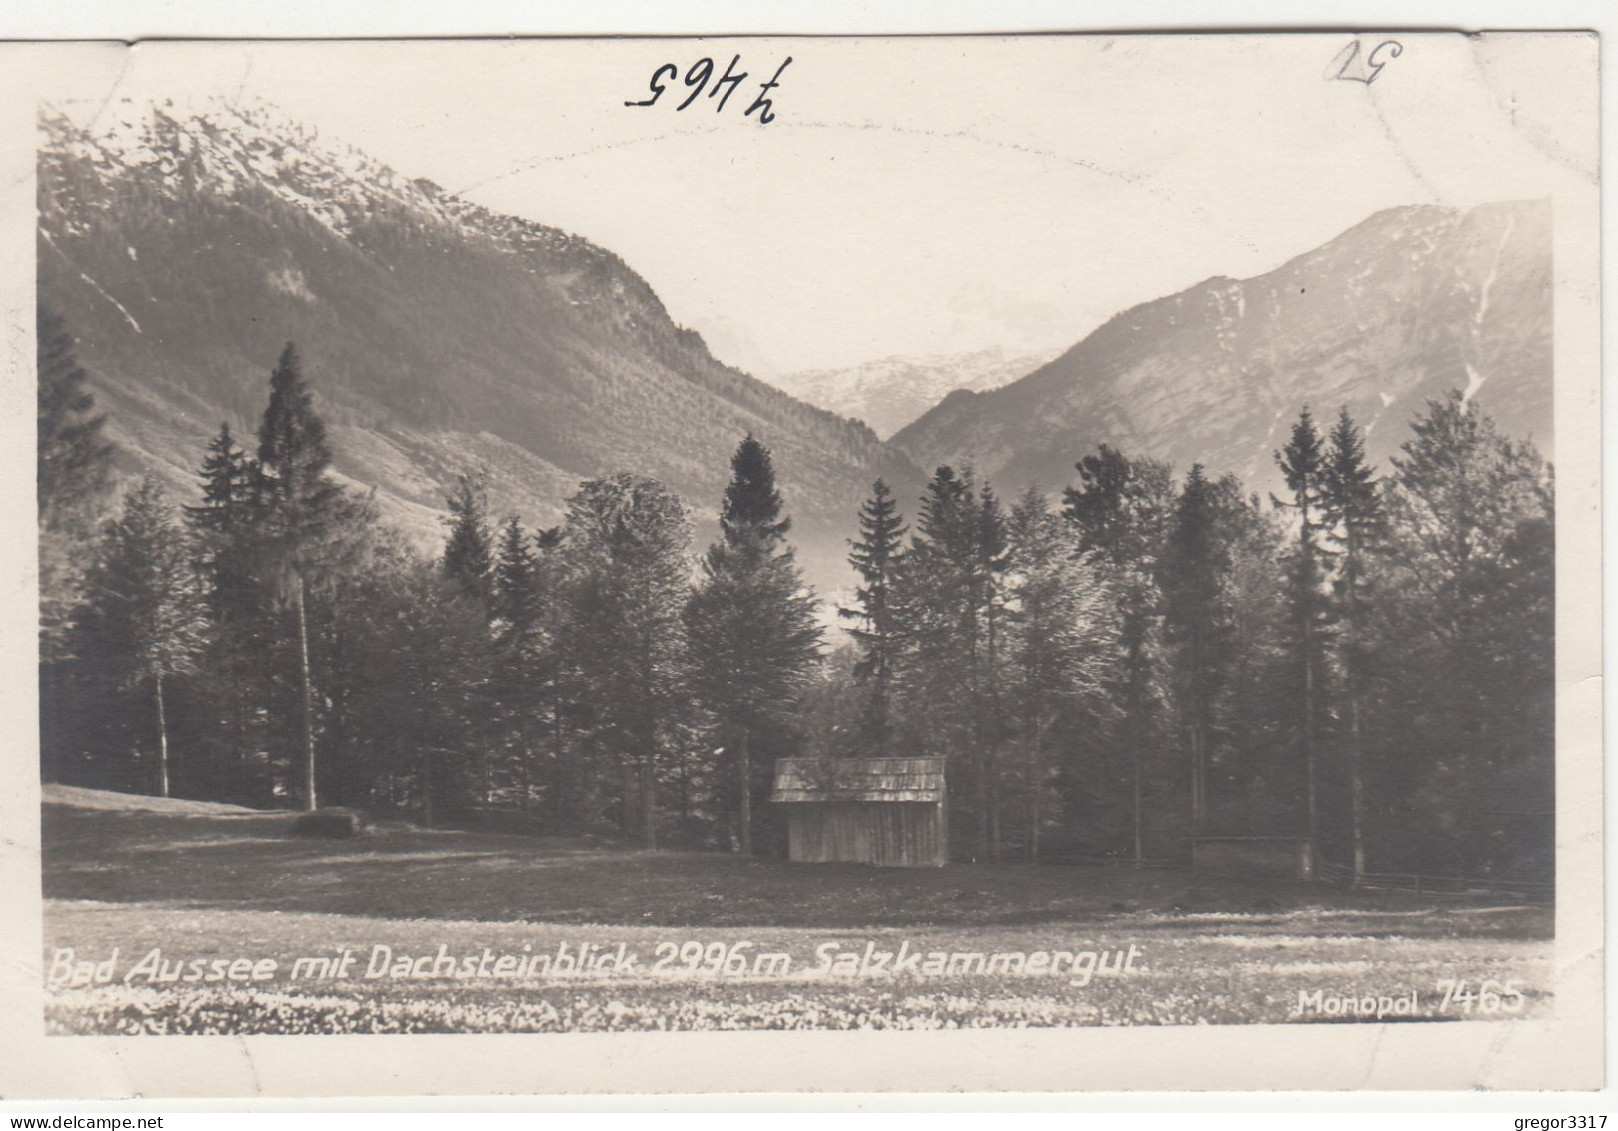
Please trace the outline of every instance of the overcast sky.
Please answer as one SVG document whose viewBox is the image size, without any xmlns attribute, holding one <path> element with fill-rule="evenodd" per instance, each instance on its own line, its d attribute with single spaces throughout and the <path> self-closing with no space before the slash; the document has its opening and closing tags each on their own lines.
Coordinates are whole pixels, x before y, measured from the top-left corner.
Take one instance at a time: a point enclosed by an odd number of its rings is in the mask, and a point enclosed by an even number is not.
<svg viewBox="0 0 1618 1131">
<path fill-rule="evenodd" d="M 146 46 L 85 54 L 58 75 L 56 101 L 89 118 L 124 99 L 191 101 L 207 94 L 260 100 L 411 175 L 428 177 L 485 205 L 576 232 L 618 253 L 653 285 L 677 321 L 701 331 L 720 358 L 767 376 L 876 359 L 1001 347 L 1011 354 L 1071 345 L 1116 311 L 1217 275 L 1261 274 L 1390 205 L 1546 196 L 1589 173 L 1593 158 L 1573 145 L 1578 89 L 1549 81 L 1532 43 L 1409 35 L 1372 85 L 1325 77 L 1347 35 L 1267 37 L 726 41 Z M 677 113 L 678 83 L 652 108 L 631 108 L 659 64 L 714 56 L 721 68 L 737 53 L 748 76 L 720 114 L 711 98 Z M 741 113 L 788 53 L 793 60 L 773 92 L 776 121 L 763 127 Z"/>
</svg>

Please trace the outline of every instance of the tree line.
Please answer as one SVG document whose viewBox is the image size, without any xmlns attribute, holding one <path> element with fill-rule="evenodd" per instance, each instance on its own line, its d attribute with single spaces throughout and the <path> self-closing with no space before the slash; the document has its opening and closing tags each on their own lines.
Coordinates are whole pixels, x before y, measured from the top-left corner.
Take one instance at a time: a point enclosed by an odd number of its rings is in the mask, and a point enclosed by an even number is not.
<svg viewBox="0 0 1618 1131">
<path fill-rule="evenodd" d="M 267 806 L 353 806 L 423 821 L 618 835 L 639 844 L 779 852 L 782 828 L 766 801 L 776 757 L 945 756 L 954 855 L 979 860 L 1182 859 L 1195 835 L 1298 835 L 1355 872 L 1413 870 L 1470 875 L 1549 872 L 1552 840 L 1554 543 L 1551 471 L 1530 445 L 1508 439 L 1459 392 L 1429 403 L 1383 475 L 1366 462 L 1362 431 L 1345 409 L 1324 433 L 1304 407 L 1276 459 L 1287 495 L 1265 501 L 1196 464 L 1185 472 L 1101 445 L 1058 499 L 1030 487 L 1008 505 L 968 467 L 936 469 L 910 517 L 880 479 L 860 508 L 849 559 L 859 581 L 827 626 L 796 562 L 768 448 L 750 435 L 734 451 L 715 541 L 696 555 L 688 507 L 659 481 L 625 472 L 581 483 L 558 527 L 529 530 L 517 516 L 492 514 L 482 474 L 463 475 L 448 499 L 444 551 L 428 559 L 379 519 L 372 499 L 336 483 L 330 446 L 292 345 L 280 357 L 251 449 L 225 425 L 198 458 L 196 497 L 176 502 L 150 477 L 132 487 L 107 518 L 108 446 L 66 331 L 40 316 L 41 764 L 48 780 Z"/>
</svg>

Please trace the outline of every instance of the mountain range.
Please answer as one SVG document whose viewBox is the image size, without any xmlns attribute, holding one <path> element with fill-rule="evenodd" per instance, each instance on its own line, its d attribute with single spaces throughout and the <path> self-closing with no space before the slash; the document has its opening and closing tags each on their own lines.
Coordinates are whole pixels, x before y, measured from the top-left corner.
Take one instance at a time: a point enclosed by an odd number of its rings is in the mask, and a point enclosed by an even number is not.
<svg viewBox="0 0 1618 1131">
<path fill-rule="evenodd" d="M 774 385 L 809 403 L 867 423 L 880 436 L 886 438 L 912 422 L 956 389 L 983 391 L 1003 386 L 1029 373 L 1050 360 L 1050 352 L 1009 354 L 998 346 L 968 352 L 917 357 L 887 357 L 844 368 L 796 372 L 770 378 Z"/>
<path fill-rule="evenodd" d="M 267 396 L 267 378 L 285 341 L 295 341 L 331 436 L 339 476 L 376 492 L 384 516 L 430 546 L 440 545 L 443 497 L 458 475 L 487 467 L 496 511 L 520 513 L 529 525 L 555 523 L 580 480 L 621 469 L 657 476 L 675 489 L 711 530 L 736 444 L 751 431 L 771 448 L 807 570 L 819 580 L 841 569 L 853 513 L 877 475 L 914 488 L 920 472 L 865 426 L 809 405 L 715 360 L 698 334 L 675 324 L 650 286 L 615 254 L 567 232 L 489 210 L 321 138 L 267 108 L 217 104 L 191 113 L 125 103 L 109 106 L 94 131 L 47 113 L 38 161 L 38 294 L 72 330 L 126 470 L 157 473 L 189 498 L 205 443 L 224 420 L 249 437 Z"/>
<path fill-rule="evenodd" d="M 1180 469 L 1198 461 L 1214 472 L 1234 471 L 1254 488 L 1280 489 L 1272 457 L 1306 402 L 1327 426 L 1344 405 L 1367 431 L 1367 453 L 1382 465 L 1407 437 L 1409 419 L 1449 388 L 1461 388 L 1515 438 L 1531 438 L 1545 455 L 1552 456 L 1552 281 L 1549 201 L 1487 203 L 1467 210 L 1415 205 L 1381 211 L 1328 243 L 1254 279 L 1216 278 L 1118 314 L 1059 357 L 1015 382 L 987 392 L 956 391 L 892 437 L 919 465 L 970 462 L 998 484 L 1056 487 L 1072 480 L 1074 459 L 1100 444 L 1167 460 Z"/>
<path fill-rule="evenodd" d="M 1054 359 L 1009 347 L 947 357 L 899 358 L 763 382 L 715 359 L 700 335 L 675 323 L 649 284 L 616 254 L 574 234 L 485 208 L 318 136 L 267 107 L 218 103 L 196 112 L 114 101 L 90 129 L 49 111 L 42 118 L 38 170 L 38 294 L 74 332 L 125 473 L 152 472 L 189 498 L 206 441 L 224 420 L 249 437 L 267 396 L 267 377 L 285 341 L 296 341 L 345 480 L 375 492 L 384 516 L 430 548 L 441 544 L 443 499 L 458 475 L 486 467 L 496 514 L 520 513 L 529 526 L 554 524 L 581 479 L 624 469 L 656 476 L 681 493 L 710 537 L 732 450 L 748 432 L 770 445 L 806 573 L 823 590 L 843 585 L 856 510 L 874 477 L 886 477 L 911 514 L 927 469 L 970 461 L 1008 497 L 1032 481 L 1054 490 L 1073 480 L 1073 462 L 1099 444 L 1241 475 L 1254 489 L 1279 489 L 1272 456 L 1304 402 L 1324 419 L 1345 403 L 1369 432 L 1371 457 L 1384 462 L 1425 400 L 1455 385 L 1481 401 L 1507 431 L 1551 451 L 1550 207 L 1546 202 L 1392 208 L 1256 279 L 1215 278 L 1123 311 Z"/>
</svg>

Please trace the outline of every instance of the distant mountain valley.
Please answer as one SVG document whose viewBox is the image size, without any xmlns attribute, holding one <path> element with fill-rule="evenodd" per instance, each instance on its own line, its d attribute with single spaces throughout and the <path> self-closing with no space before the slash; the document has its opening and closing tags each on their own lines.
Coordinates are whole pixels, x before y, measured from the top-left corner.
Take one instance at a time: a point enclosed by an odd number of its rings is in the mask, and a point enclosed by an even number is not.
<svg viewBox="0 0 1618 1131">
<path fill-rule="evenodd" d="M 529 526 L 555 524 L 581 479 L 626 469 L 662 478 L 693 506 L 708 537 L 737 441 L 751 432 L 771 447 L 806 573 L 823 591 L 843 584 L 856 511 L 873 478 L 886 477 L 911 515 L 926 473 L 940 463 L 971 463 L 1008 497 L 1032 481 L 1055 491 L 1072 480 L 1074 462 L 1099 444 L 1242 476 L 1256 491 L 1278 487 L 1272 456 L 1303 403 L 1324 419 L 1346 404 L 1369 433 L 1371 458 L 1384 463 L 1427 398 L 1458 386 L 1514 434 L 1552 451 L 1550 204 L 1542 201 L 1495 203 L 1464 210 L 1425 205 L 1388 209 L 1259 278 L 1212 280 L 1126 309 L 1058 356 L 1006 346 L 953 355 L 886 358 L 845 369 L 793 373 L 768 384 L 716 360 L 699 334 L 675 324 L 649 284 L 615 253 L 557 228 L 492 211 L 322 139 L 266 107 L 217 106 L 195 114 L 125 102 L 112 104 L 93 131 L 47 113 L 38 163 L 38 294 L 74 332 L 125 473 L 152 472 L 189 498 L 205 443 L 224 420 L 249 438 L 264 403 L 268 373 L 286 340 L 297 342 L 346 481 L 375 492 L 384 514 L 430 548 L 440 544 L 443 498 L 459 474 L 487 467 L 497 513 L 520 513 Z"/>
<path fill-rule="evenodd" d="M 1054 356 L 1054 352 L 1010 354 L 997 347 L 968 352 L 917 357 L 888 357 L 845 368 L 795 372 L 771 379 L 771 383 L 799 399 L 868 424 L 880 437 L 888 438 L 957 390 L 985 391 L 1003 386 L 1039 368 Z"/>
</svg>

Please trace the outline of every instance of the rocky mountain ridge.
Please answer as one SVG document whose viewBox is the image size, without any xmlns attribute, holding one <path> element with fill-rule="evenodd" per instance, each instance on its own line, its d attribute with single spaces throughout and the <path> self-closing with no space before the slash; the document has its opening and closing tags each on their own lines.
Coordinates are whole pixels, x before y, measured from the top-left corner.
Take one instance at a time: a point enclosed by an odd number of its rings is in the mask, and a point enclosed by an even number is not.
<svg viewBox="0 0 1618 1131">
<path fill-rule="evenodd" d="M 797 372 L 771 379 L 772 384 L 807 402 L 868 424 L 880 436 L 887 438 L 925 413 L 957 388 L 979 392 L 1003 386 L 1035 370 L 1050 359 L 1049 352 L 1009 354 L 998 346 L 969 352 L 912 357 L 883 357 L 853 367 Z"/>
<path fill-rule="evenodd" d="M 1382 464 L 1408 435 L 1406 424 L 1432 398 L 1453 387 L 1476 399 L 1513 436 L 1530 439 L 1551 456 L 1552 311 L 1549 201 L 1485 204 L 1468 210 L 1418 205 L 1382 211 L 1326 244 L 1254 279 L 1211 278 L 1182 292 L 1124 310 L 1053 361 L 1011 384 L 986 392 L 956 391 L 892 439 L 920 465 L 970 462 L 1010 492 L 1031 481 L 1052 488 L 1071 481 L 1074 461 L 1100 443 L 1168 460 L 1181 469 L 1199 461 L 1214 472 L 1235 471 L 1254 489 L 1279 489 L 1272 456 L 1304 403 L 1327 420 L 1344 404 L 1367 430 L 1370 456 Z"/>
<path fill-rule="evenodd" d="M 186 493 L 206 439 L 225 420 L 250 435 L 262 407 L 267 376 L 284 341 L 296 341 L 332 435 L 340 475 L 376 492 L 384 513 L 430 547 L 438 542 L 443 495 L 458 474 L 487 466 L 497 509 L 548 525 L 581 479 L 622 469 L 658 476 L 710 521 L 729 473 L 728 455 L 749 431 L 771 446 L 806 564 L 820 580 L 838 572 L 856 507 L 876 475 L 914 486 L 920 473 L 865 426 L 801 402 L 714 359 L 699 335 L 674 323 L 650 286 L 616 255 L 576 235 L 481 207 L 278 118 L 272 108 L 215 104 L 190 112 L 125 102 L 110 105 L 92 129 L 50 112 L 43 117 L 39 167 L 39 299 L 57 309 L 75 334 L 126 470 L 155 471 Z"/>
</svg>

